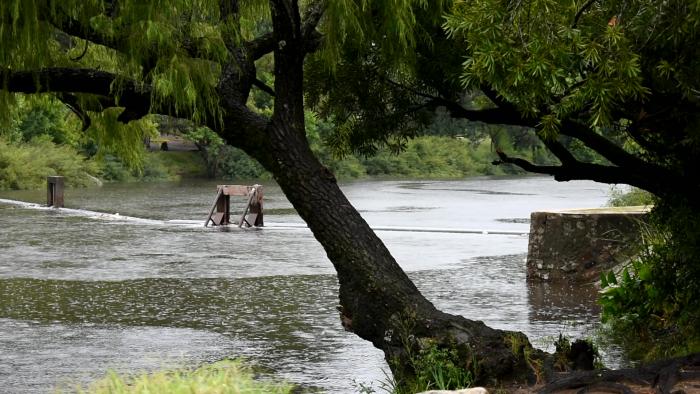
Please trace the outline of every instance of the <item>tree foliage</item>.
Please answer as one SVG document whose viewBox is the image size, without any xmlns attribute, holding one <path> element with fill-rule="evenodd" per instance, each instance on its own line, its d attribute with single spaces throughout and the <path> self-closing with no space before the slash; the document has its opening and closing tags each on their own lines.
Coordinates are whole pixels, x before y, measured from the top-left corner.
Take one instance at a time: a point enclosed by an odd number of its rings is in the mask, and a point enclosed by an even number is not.
<svg viewBox="0 0 700 394">
<path fill-rule="evenodd" d="M 696 2 L 639 0 L 631 1 L 605 1 L 538 0 L 520 1 L 480 0 L 449 2 L 443 20 L 437 23 L 431 18 L 415 18 L 429 38 L 416 41 L 415 55 L 402 58 L 400 66 L 382 54 L 380 39 L 358 55 L 351 51 L 339 62 L 337 74 L 319 78 L 319 67 L 309 63 L 310 104 L 317 105 L 321 113 L 340 122 L 336 138 L 352 149 L 366 151 L 376 144 L 380 145 L 417 134 L 438 107 L 444 107 L 455 117 L 492 124 L 506 124 L 530 128 L 558 159 L 561 165 L 543 165 L 514 157 L 499 149 L 500 163 L 516 165 L 529 171 L 553 175 L 557 180 L 590 179 L 607 183 L 628 183 L 659 195 L 682 194 L 689 196 L 699 192 L 698 159 L 698 117 L 699 93 L 697 45 L 700 13 Z M 378 92 L 367 99 L 362 92 Z"/>
</svg>

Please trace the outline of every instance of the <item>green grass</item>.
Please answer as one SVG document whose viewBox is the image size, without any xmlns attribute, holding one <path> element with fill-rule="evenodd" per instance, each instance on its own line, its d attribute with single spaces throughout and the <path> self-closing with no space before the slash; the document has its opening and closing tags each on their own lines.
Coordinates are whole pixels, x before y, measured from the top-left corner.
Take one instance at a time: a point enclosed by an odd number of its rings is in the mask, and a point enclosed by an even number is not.
<svg viewBox="0 0 700 394">
<path fill-rule="evenodd" d="M 112 372 L 108 373 L 105 377 L 95 382 L 86 388 L 80 388 L 70 392 L 102 394 L 221 394 L 233 394 L 240 393 L 253 394 L 258 393 L 283 394 L 290 393 L 295 386 L 287 383 L 271 382 L 256 380 L 251 369 L 237 360 L 224 360 L 192 370 L 161 371 L 133 377 L 124 377 Z M 58 394 L 67 392 L 59 389 Z"/>
</svg>

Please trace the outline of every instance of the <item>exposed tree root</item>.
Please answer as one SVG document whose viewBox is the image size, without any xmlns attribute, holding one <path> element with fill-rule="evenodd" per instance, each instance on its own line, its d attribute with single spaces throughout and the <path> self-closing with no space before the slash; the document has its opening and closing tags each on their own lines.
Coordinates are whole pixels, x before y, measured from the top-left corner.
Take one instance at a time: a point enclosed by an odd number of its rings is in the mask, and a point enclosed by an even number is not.
<svg viewBox="0 0 700 394">
<path fill-rule="evenodd" d="M 666 394 L 686 392 L 682 390 L 675 390 L 676 386 L 685 381 L 695 381 L 700 380 L 700 353 L 687 356 L 660 361 L 636 368 L 631 368 L 616 370 L 574 372 L 554 380 L 537 391 L 541 394 L 554 393 L 565 391 L 578 390 L 577 393 L 635 393 L 642 387 L 655 393 Z"/>
</svg>

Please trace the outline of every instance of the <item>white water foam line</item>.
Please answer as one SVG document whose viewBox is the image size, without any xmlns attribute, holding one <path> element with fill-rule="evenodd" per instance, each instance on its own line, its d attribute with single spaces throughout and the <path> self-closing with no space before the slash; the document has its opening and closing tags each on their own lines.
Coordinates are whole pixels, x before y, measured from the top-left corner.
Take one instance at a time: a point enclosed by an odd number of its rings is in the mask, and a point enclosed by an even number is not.
<svg viewBox="0 0 700 394">
<path fill-rule="evenodd" d="M 128 222 L 152 225 L 162 225 L 167 223 L 161 220 L 150 219 L 128 216 L 121 215 L 118 213 L 107 213 L 80 209 L 48 207 L 48 206 L 35 203 L 14 200 L 0 199 L 0 204 L 12 205 L 27 209 L 31 209 L 57 212 L 63 214 L 74 216 L 79 216 L 102 220 L 122 222 Z"/>
<path fill-rule="evenodd" d="M 376 231 L 399 232 L 413 232 L 436 233 L 469 234 L 496 235 L 509 235 L 524 236 L 529 235 L 529 232 L 510 230 L 491 230 L 459 228 L 425 227 L 388 226 L 370 226 L 372 230 Z M 308 229 L 307 225 L 299 223 L 270 223 L 265 225 L 266 228 L 281 229 Z"/>
<path fill-rule="evenodd" d="M 28 209 L 34 209 L 48 211 L 54 211 L 69 215 L 80 216 L 101 220 L 124 222 L 152 225 L 172 225 L 179 226 L 198 227 L 202 226 L 202 220 L 182 220 L 178 219 L 168 220 L 159 220 L 120 215 L 118 212 L 113 214 L 80 209 L 48 207 L 44 205 L 14 200 L 0 199 L 0 204 L 12 205 Z M 373 231 L 401 232 L 443 233 L 456 234 L 506 235 L 519 236 L 524 236 L 529 235 L 529 232 L 510 230 L 500 230 L 453 228 L 421 227 L 389 226 L 370 226 Z M 308 229 L 308 225 L 301 223 L 281 223 L 269 222 L 263 227 L 266 229 Z M 239 228 L 235 225 L 231 225 L 230 228 Z"/>
</svg>

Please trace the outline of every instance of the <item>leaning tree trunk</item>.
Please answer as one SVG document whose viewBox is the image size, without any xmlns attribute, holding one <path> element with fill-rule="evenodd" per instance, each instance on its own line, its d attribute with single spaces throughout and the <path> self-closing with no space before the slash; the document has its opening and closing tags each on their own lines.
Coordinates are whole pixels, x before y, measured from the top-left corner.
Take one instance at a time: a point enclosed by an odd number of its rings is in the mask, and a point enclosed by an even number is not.
<svg viewBox="0 0 700 394">
<path fill-rule="evenodd" d="M 479 378 L 482 382 L 506 378 L 529 372 L 529 368 L 521 357 L 524 346 L 530 347 L 524 334 L 491 329 L 479 321 L 474 321 L 440 312 L 420 292 L 397 263 L 383 243 L 342 193 L 332 173 L 319 162 L 310 149 L 305 133 L 303 95 L 304 38 L 296 2 L 271 1 L 275 42 L 275 108 L 273 116 L 261 133 L 265 136 L 257 142 L 265 147 L 247 145 L 239 140 L 237 144 L 262 163 L 272 174 L 289 200 L 323 247 L 336 270 L 339 282 L 339 309 L 341 322 L 344 328 L 371 342 L 383 351 L 395 375 L 410 376 L 412 372 L 405 361 L 408 355 L 427 342 L 457 349 L 463 367 L 475 369 L 474 360 L 478 362 Z"/>
<path fill-rule="evenodd" d="M 514 353 L 512 346 L 530 346 L 523 334 L 492 329 L 479 321 L 474 321 L 440 312 L 423 296 L 390 254 L 386 247 L 340 190 L 333 175 L 313 155 L 302 133 L 303 125 L 275 121 L 268 129 L 275 162 L 265 164 L 299 214 L 307 223 L 317 240 L 321 243 L 337 272 L 339 282 L 340 318 L 344 328 L 371 342 L 384 351 L 389 364 L 397 375 L 411 371 L 397 371 L 405 362 L 394 363 L 395 357 L 404 358 L 407 351 L 415 352 L 420 344 L 428 343 L 426 338 L 442 346 L 451 346 L 458 350 L 465 368 L 477 359 L 481 382 L 506 378 L 528 372 L 521 353 L 524 349 L 518 347 Z"/>
<path fill-rule="evenodd" d="M 483 383 L 529 375 L 532 369 L 523 356 L 524 349 L 531 349 L 527 338 L 521 333 L 503 331 L 490 328 L 481 322 L 447 314 L 438 310 L 423 296 L 390 254 L 388 250 L 341 191 L 332 173 L 319 162 L 310 149 L 305 132 L 303 97 L 303 67 L 305 52 L 305 33 L 302 28 L 296 1 L 271 0 L 275 47 L 275 103 L 273 117 L 268 121 L 245 110 L 246 95 L 237 97 L 241 85 L 249 84 L 254 77 L 254 65 L 240 57 L 235 67 L 224 68 L 220 91 L 223 105 L 229 115 L 220 134 L 255 158 L 272 174 L 289 200 L 324 248 L 337 273 L 339 283 L 340 319 L 344 328 L 371 342 L 382 350 L 395 376 L 411 378 L 414 372 L 408 359 L 427 343 L 457 350 L 461 366 L 474 372 L 478 369 L 477 381 Z M 247 67 L 252 70 L 252 74 L 241 73 Z"/>
</svg>

